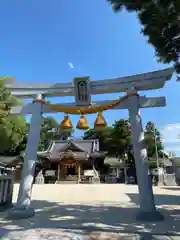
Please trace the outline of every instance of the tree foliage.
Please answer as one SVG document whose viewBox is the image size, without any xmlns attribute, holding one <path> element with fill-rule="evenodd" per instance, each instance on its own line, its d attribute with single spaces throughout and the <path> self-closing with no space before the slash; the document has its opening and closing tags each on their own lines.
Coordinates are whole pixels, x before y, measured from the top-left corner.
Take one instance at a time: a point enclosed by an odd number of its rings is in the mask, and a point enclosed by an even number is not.
<svg viewBox="0 0 180 240">
<path fill-rule="evenodd" d="M 180 0 L 108 0 L 112 5 L 115 12 L 119 12 L 124 8 L 129 12 L 136 12 L 142 26 L 142 33 L 148 37 L 148 43 L 154 46 L 158 60 L 163 63 L 169 63 L 173 62 L 178 73 L 180 73 Z"/>
<path fill-rule="evenodd" d="M 128 120 L 120 119 L 119 121 L 115 121 L 115 122 L 112 127 L 108 127 L 102 130 L 90 129 L 84 133 L 84 139 L 99 139 L 100 149 L 102 151 L 104 150 L 108 152 L 108 155 L 112 155 L 116 156 L 121 155 L 129 148 L 131 144 L 130 125 Z"/>
<path fill-rule="evenodd" d="M 14 106 L 22 104 L 23 103 L 13 96 L 11 94 L 4 86 L 3 82 L 1 82 L 0 85 L 0 143 L 1 141 L 0 148 L 0 154 L 3 155 L 14 155 L 18 154 L 21 150 L 24 150 L 26 139 L 27 130 L 28 130 L 25 119 L 23 116 L 10 115 L 9 113 L 12 106 Z"/>
<path fill-rule="evenodd" d="M 111 135 L 111 139 L 109 152 L 112 156 L 113 153 L 116 153 L 117 156 L 121 156 L 124 153 L 129 151 L 131 147 L 131 129 L 130 124 L 128 120 L 120 119 L 119 121 L 115 121 L 115 122 L 113 125 L 113 130 Z"/>
<path fill-rule="evenodd" d="M 97 139 L 99 140 L 100 150 L 103 151 L 108 151 L 109 149 L 109 144 L 111 141 L 111 137 L 113 129 L 112 127 L 108 127 L 104 129 L 102 130 L 104 131 L 99 130 L 99 131 L 93 128 L 94 129 L 90 129 L 84 133 L 84 137 L 83 138 L 84 140 L 89 139 Z"/>
<path fill-rule="evenodd" d="M 101 131 L 97 131 L 96 129 L 90 129 L 84 133 L 84 139 L 99 139 L 100 146 L 100 150 L 103 151 L 107 151 L 109 156 L 115 156 L 120 159 L 124 159 L 124 154 L 126 153 L 128 157 L 128 161 L 129 163 L 133 161 L 134 160 L 133 153 L 131 134 L 131 126 L 129 120 L 119 119 L 121 120 L 115 121 L 115 122 L 112 127 L 105 128 L 105 129 Z M 153 123 L 152 122 L 148 122 L 145 128 L 145 143 L 147 150 L 148 154 L 148 158 L 152 163 L 151 159 L 156 159 L 156 147 L 157 145 L 157 150 L 159 158 L 160 157 L 162 157 L 162 153 L 163 147 L 160 133 Z M 155 141 L 155 136 L 156 138 L 156 144 Z M 155 131 L 155 135 L 154 137 L 154 133 Z"/>
<path fill-rule="evenodd" d="M 157 128 L 155 126 L 153 122 L 149 122 L 146 124 L 145 131 L 145 142 L 148 152 L 148 157 L 150 158 L 154 158 L 156 155 L 156 149 L 157 147 L 157 151 L 158 157 L 162 157 L 163 144 L 162 143 L 161 135 Z"/>
<path fill-rule="evenodd" d="M 71 137 L 73 130 L 67 131 L 63 131 L 59 129 L 59 125 L 57 121 L 52 117 L 43 117 L 42 120 L 42 122 L 40 136 L 39 151 L 43 151 L 46 150 L 49 144 L 52 139 L 65 140 L 69 138 L 67 137 Z"/>
</svg>

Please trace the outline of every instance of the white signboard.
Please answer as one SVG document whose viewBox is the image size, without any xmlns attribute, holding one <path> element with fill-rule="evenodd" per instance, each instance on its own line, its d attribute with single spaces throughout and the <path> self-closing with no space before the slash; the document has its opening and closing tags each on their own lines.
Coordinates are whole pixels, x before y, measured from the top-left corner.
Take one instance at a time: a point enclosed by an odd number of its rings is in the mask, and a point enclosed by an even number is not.
<svg viewBox="0 0 180 240">
<path fill-rule="evenodd" d="M 93 177 L 95 175 L 93 170 L 84 170 L 84 176 Z"/>
<path fill-rule="evenodd" d="M 45 172 L 45 176 L 55 176 L 55 170 L 48 170 Z"/>
</svg>

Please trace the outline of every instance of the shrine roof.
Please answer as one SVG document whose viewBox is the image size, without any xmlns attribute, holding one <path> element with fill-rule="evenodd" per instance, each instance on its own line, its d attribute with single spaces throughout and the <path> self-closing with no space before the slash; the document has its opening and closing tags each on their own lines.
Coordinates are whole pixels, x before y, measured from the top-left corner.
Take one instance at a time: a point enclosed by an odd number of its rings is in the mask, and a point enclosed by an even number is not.
<svg viewBox="0 0 180 240">
<path fill-rule="evenodd" d="M 8 166 L 12 164 L 15 164 L 21 162 L 21 160 L 20 156 L 0 156 L 0 166 Z"/>
<path fill-rule="evenodd" d="M 106 156 L 106 159 L 105 157 L 104 163 L 109 165 L 113 167 L 120 167 L 121 166 L 122 167 L 128 164 L 124 164 L 123 160 L 116 158 L 118 157 L 112 156 Z"/>
<path fill-rule="evenodd" d="M 39 152 L 36 154 L 40 157 L 47 158 L 51 160 L 59 159 L 58 160 L 71 155 L 73 157 L 78 160 L 84 159 L 85 160 L 89 159 L 91 157 L 95 157 L 95 158 L 103 156 L 103 153 L 99 151 L 99 141 L 97 140 L 81 140 L 77 139 L 79 140 L 52 140 L 46 152 Z"/>
</svg>

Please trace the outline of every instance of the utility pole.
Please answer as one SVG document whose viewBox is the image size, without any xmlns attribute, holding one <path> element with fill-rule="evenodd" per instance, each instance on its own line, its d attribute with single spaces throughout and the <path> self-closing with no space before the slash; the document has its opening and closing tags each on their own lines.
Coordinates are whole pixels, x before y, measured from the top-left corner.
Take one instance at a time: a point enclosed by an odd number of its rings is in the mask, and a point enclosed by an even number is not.
<svg viewBox="0 0 180 240">
<path fill-rule="evenodd" d="M 154 139 L 155 150 L 156 160 L 157 171 L 158 177 L 158 185 L 163 185 L 163 178 L 162 174 L 163 174 L 160 170 L 159 157 L 157 143 L 156 130 L 154 124 L 150 124 L 147 126 L 147 130 L 151 132 L 152 132 Z"/>
<path fill-rule="evenodd" d="M 156 134 L 156 130 L 153 124 L 153 129 L 152 129 L 154 137 L 155 148 L 156 156 L 156 163 L 158 171 L 158 176 L 159 174 L 159 158 L 157 144 Z"/>
</svg>

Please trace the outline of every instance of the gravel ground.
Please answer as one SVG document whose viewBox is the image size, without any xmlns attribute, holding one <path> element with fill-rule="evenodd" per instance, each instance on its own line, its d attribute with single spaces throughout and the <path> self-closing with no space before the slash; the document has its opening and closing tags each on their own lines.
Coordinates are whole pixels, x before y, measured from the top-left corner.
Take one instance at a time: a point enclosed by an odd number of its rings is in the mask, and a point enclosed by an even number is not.
<svg viewBox="0 0 180 240">
<path fill-rule="evenodd" d="M 30 219 L 18 220 L 7 220 L 5 212 L 0 214 L 0 227 L 7 229 L 11 240 L 54 240 L 58 239 L 63 240 L 116 240 L 120 239 L 129 240 L 144 240 L 156 239 L 159 240 L 180 240 L 180 209 L 179 205 L 180 201 L 180 188 L 154 188 L 156 205 L 165 217 L 165 221 L 148 223 L 137 222 L 135 218 L 138 207 L 138 192 L 136 186 L 112 185 L 79 186 L 75 185 L 70 186 L 56 185 L 45 185 L 37 186 L 33 186 L 32 203 L 32 207 L 36 210 L 36 215 Z M 141 238 L 136 234 L 129 234 L 138 232 L 149 232 L 155 235 L 147 235 Z M 14 192 L 14 202 L 17 198 L 18 184 Z M 179 235 L 176 237 L 168 237 L 163 235 L 172 235 Z"/>
<path fill-rule="evenodd" d="M 160 235 L 156 235 L 152 236 L 150 233 L 142 234 L 115 233 L 105 232 L 87 232 L 79 231 L 61 230 L 49 229 L 48 231 L 44 229 L 37 229 L 35 230 L 18 231 L 16 232 L 12 231 L 9 235 L 10 239 L 13 240 L 65 240 L 144 240 L 142 239 L 148 240 L 152 239 L 161 240 L 176 240 L 180 237 L 176 238 Z"/>
</svg>

